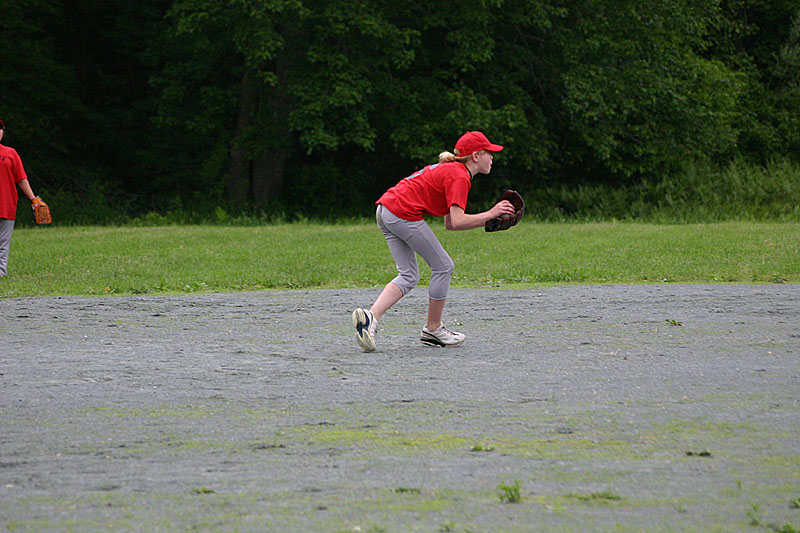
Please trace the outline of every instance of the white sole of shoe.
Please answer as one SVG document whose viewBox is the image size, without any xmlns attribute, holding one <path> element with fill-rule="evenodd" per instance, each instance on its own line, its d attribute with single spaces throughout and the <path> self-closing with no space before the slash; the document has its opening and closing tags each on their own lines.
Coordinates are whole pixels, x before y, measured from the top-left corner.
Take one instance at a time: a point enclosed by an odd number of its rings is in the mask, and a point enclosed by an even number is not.
<svg viewBox="0 0 800 533">
<path fill-rule="evenodd" d="M 446 344 L 436 338 L 431 336 L 431 337 L 426 336 L 424 337 L 420 337 L 420 341 L 424 344 L 430 346 L 446 348 L 449 347 L 453 347 L 461 345 L 465 339 L 463 339 L 456 343 L 450 344 Z"/>
<path fill-rule="evenodd" d="M 365 311 L 363 309 L 359 308 L 352 312 L 351 322 L 356 331 L 357 341 L 360 347 L 365 351 L 373 351 L 377 348 L 374 339 L 369 336 L 367 328 L 368 318 Z"/>
</svg>

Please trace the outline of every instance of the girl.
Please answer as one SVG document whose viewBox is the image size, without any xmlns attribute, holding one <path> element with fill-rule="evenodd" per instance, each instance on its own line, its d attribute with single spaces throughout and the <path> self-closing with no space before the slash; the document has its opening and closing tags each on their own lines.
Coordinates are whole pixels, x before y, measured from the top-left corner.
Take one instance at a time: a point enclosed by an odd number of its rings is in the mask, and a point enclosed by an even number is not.
<svg viewBox="0 0 800 533">
<path fill-rule="evenodd" d="M 416 286 L 420 278 L 416 256 L 420 255 L 431 268 L 428 314 L 420 339 L 424 344 L 443 347 L 460 345 L 465 339 L 464 334 L 448 330 L 442 322 L 442 315 L 454 267 L 454 263 L 424 220 L 424 216 L 444 217 L 445 228 L 449 230 L 464 230 L 482 227 L 487 221 L 504 214 L 514 214 L 514 206 L 505 199 L 487 211 L 476 214 L 465 214 L 468 193 L 474 174 L 490 174 L 494 152 L 500 152 L 504 147 L 492 143 L 480 131 L 470 131 L 461 136 L 455 146 L 455 155 L 444 151 L 439 157 L 439 163 L 425 167 L 404 179 L 384 193 L 377 202 L 376 219 L 397 265 L 398 276 L 388 283 L 369 310 L 358 308 L 352 313 L 352 323 L 356 331 L 358 344 L 365 351 L 375 351 L 377 322 L 383 314 Z"/>
</svg>

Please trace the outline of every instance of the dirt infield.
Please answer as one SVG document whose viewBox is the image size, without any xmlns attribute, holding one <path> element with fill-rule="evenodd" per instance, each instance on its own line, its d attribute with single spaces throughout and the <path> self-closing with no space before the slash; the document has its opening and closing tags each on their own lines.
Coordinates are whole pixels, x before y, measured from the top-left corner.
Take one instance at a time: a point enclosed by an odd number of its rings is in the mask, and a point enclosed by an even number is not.
<svg viewBox="0 0 800 533">
<path fill-rule="evenodd" d="M 423 288 L 414 292 L 380 321 L 377 353 L 360 352 L 348 319 L 353 307 L 367 305 L 377 294 L 372 290 L 285 291 L 232 294 L 98 298 L 68 297 L 0 300 L 0 528 L 16 531 L 80 530 L 437 531 L 800 530 L 800 285 L 669 285 L 556 287 L 528 290 L 452 289 L 446 312 L 448 324 L 468 335 L 464 346 L 448 349 L 425 347 L 417 341 L 427 298 Z"/>
</svg>

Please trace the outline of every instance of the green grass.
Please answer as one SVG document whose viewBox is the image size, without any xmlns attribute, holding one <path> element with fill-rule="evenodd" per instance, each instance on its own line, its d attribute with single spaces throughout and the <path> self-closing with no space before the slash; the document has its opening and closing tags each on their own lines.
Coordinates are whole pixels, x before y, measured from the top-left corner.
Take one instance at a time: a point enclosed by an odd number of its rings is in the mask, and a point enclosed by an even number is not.
<svg viewBox="0 0 800 533">
<path fill-rule="evenodd" d="M 516 479 L 512 485 L 506 484 L 504 480 L 500 482 L 497 487 L 499 494 L 500 501 L 510 503 L 519 503 L 521 500 L 521 483 Z"/>
<path fill-rule="evenodd" d="M 51 295 L 115 295 L 311 288 L 348 288 L 381 287 L 395 276 L 394 265 L 382 236 L 373 223 L 323 224 L 305 222 L 249 227 L 205 226 L 123 227 L 60 227 L 18 228 L 13 232 L 8 276 L 0 279 L 0 298 Z M 438 219 L 431 224 L 457 265 L 452 286 L 490 286 L 515 287 L 554 283 L 763 283 L 800 282 L 800 224 L 734 222 L 711 224 L 657 225 L 634 223 L 524 223 L 504 233 L 488 234 L 482 231 L 447 232 Z M 426 284 L 430 270 L 422 264 L 422 285 Z"/>
</svg>

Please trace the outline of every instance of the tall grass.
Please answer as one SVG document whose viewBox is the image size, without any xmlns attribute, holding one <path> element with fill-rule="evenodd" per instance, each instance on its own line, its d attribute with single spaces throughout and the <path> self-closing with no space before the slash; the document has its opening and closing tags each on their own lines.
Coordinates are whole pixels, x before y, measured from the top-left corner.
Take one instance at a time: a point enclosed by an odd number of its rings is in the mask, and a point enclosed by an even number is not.
<svg viewBox="0 0 800 533">
<path fill-rule="evenodd" d="M 545 222 L 628 221 L 659 223 L 691 223 L 731 221 L 800 222 L 800 165 L 788 158 L 760 165 L 738 160 L 721 168 L 709 163 L 690 162 L 677 174 L 620 184 L 544 184 L 536 181 L 518 185 L 528 204 L 527 218 Z M 192 202 L 182 203 L 178 197 L 161 211 L 134 214 L 122 199 L 109 204 L 105 190 L 91 186 L 83 196 L 65 192 L 47 198 L 57 222 L 63 225 L 86 225 L 90 224 L 152 226 L 199 224 L 255 226 L 312 219 L 325 221 L 341 220 L 344 212 L 371 219 L 371 200 L 357 202 L 359 207 L 353 207 L 352 183 L 347 187 L 326 188 L 325 209 L 307 201 L 307 195 L 298 194 L 297 190 L 314 190 L 312 180 L 286 190 L 270 207 L 262 210 L 228 210 L 207 202 L 200 206 Z M 483 187 L 479 180 L 470 197 L 471 209 L 488 208 L 497 195 L 494 187 Z M 27 199 L 20 198 L 17 227 L 33 227 Z"/>
<path fill-rule="evenodd" d="M 531 215 L 545 221 L 571 221 L 634 220 L 642 222 L 667 223 L 738 221 L 761 221 L 800 222 L 800 167 L 788 160 L 778 160 L 762 166 L 735 160 L 722 170 L 696 163 L 687 165 L 681 174 L 616 187 L 605 185 L 554 186 L 526 195 Z"/>
<path fill-rule="evenodd" d="M 213 226 L 19 228 L 13 234 L 8 276 L 0 278 L 0 298 L 45 295 L 114 295 L 257 290 L 280 288 L 334 288 L 381 287 L 395 276 L 394 264 L 384 240 L 374 223 L 321 224 L 308 222 L 249 227 Z M 635 283 L 800 282 L 800 224 L 734 223 L 670 225 L 630 223 L 535 223 L 528 220 L 506 232 L 488 234 L 482 231 L 447 232 L 438 219 L 431 224 L 456 264 L 453 286 L 524 286 L 543 283 Z M 422 286 L 427 283 L 429 271 L 422 261 Z"/>
</svg>

